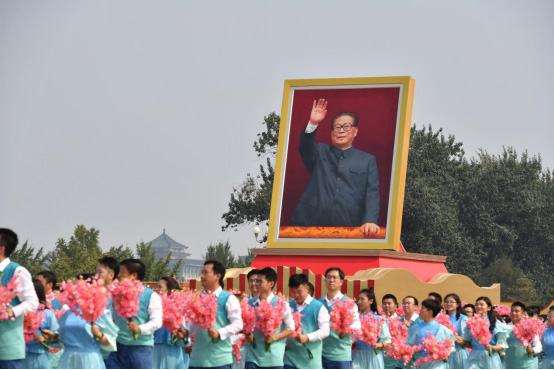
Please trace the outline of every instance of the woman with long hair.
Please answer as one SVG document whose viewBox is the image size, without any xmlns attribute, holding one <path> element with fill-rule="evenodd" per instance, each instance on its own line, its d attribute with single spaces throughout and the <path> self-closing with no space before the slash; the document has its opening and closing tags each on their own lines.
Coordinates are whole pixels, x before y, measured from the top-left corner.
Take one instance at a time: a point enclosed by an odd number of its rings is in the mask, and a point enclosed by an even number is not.
<svg viewBox="0 0 554 370">
<path fill-rule="evenodd" d="M 448 358 L 448 367 L 452 369 L 461 369 L 465 368 L 465 363 L 468 356 L 469 355 L 467 349 L 463 347 L 464 341 L 464 335 L 468 329 L 465 323 L 469 318 L 464 313 L 461 306 L 461 301 L 458 295 L 451 292 L 450 294 L 446 295 L 444 301 L 444 307 L 446 312 L 450 319 L 451 324 L 455 328 L 457 333 L 455 345 L 455 352 Z"/>
<path fill-rule="evenodd" d="M 172 340 L 172 334 L 163 326 L 154 332 L 154 346 L 152 354 L 152 369 L 187 369 L 189 356 L 184 353 L 184 342 L 181 340 Z M 156 291 L 160 296 L 164 294 L 170 295 L 173 290 L 180 290 L 178 282 L 174 279 L 168 276 L 164 276 L 158 281 Z"/>
<path fill-rule="evenodd" d="M 465 332 L 464 339 L 466 347 L 470 346 L 472 350 L 466 361 L 466 369 L 503 369 L 500 356 L 500 352 L 504 351 L 508 347 L 507 338 L 509 330 L 504 324 L 497 322 L 494 315 L 492 302 L 489 298 L 484 296 L 477 299 L 475 305 L 475 315 L 484 315 L 489 323 L 489 330 L 492 336 L 491 341 L 485 345 L 481 345 L 476 338 L 474 338 L 469 329 Z"/>
<path fill-rule="evenodd" d="M 372 346 L 356 338 L 355 339 L 355 348 L 352 357 L 352 365 L 354 369 L 384 369 L 384 360 L 382 350 L 388 346 L 391 341 L 391 338 L 387 323 L 385 320 L 382 327 L 378 343 Z M 384 319 L 379 316 L 377 310 L 378 310 L 374 292 L 368 289 L 364 289 L 359 292 L 357 303 L 358 305 L 360 318 L 365 315 L 374 315 L 380 322 Z"/>
</svg>

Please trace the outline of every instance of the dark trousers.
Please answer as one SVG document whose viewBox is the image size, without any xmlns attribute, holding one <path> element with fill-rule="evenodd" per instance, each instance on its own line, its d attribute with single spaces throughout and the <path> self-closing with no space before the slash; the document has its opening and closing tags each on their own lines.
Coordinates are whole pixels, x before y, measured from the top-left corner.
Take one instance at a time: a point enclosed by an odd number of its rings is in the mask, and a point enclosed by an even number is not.
<svg viewBox="0 0 554 370">
<path fill-rule="evenodd" d="M 152 346 L 130 346 L 117 343 L 117 352 L 111 352 L 105 363 L 107 369 L 152 369 Z"/>
<path fill-rule="evenodd" d="M 225 365 L 217 367 L 201 367 L 189 366 L 189 369 L 231 369 L 232 365 L 233 364 L 227 364 L 229 365 Z"/>
<path fill-rule="evenodd" d="M 247 361 L 246 363 L 245 361 L 245 369 L 283 369 L 283 367 L 261 367 L 256 364 L 257 363 Z"/>
<path fill-rule="evenodd" d="M 323 369 L 352 369 L 352 361 L 335 361 L 329 360 L 324 357 L 322 357 L 322 361 Z"/>
<path fill-rule="evenodd" d="M 0 369 L 22 369 L 22 360 L 20 359 L 18 360 L 0 360 Z"/>
</svg>

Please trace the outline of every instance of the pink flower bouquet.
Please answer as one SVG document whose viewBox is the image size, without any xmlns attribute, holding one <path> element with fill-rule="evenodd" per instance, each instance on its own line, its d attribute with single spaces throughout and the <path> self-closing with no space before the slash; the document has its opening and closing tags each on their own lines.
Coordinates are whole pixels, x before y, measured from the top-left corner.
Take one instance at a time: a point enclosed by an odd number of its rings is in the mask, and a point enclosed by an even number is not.
<svg viewBox="0 0 554 370">
<path fill-rule="evenodd" d="M 456 329 L 452 324 L 451 322 L 448 314 L 444 313 L 444 311 L 441 311 L 441 313 L 435 317 L 435 321 L 442 325 L 446 327 L 453 332 L 454 336 L 458 336 L 457 330 Z"/>
<path fill-rule="evenodd" d="M 14 322 L 15 318 L 10 316 L 11 312 L 11 304 L 12 300 L 18 296 L 19 292 L 17 289 L 16 279 L 18 278 L 18 275 L 13 275 L 12 279 L 4 286 L 0 285 L 0 320 L 6 320 L 10 319 Z"/>
<path fill-rule="evenodd" d="M 245 295 L 240 302 L 242 320 L 243 322 L 243 328 L 241 332 L 246 335 L 252 334 L 256 326 L 257 319 L 257 315 L 256 311 L 254 307 L 250 306 L 249 302 L 249 298 Z M 255 340 L 252 343 L 252 348 L 256 348 Z"/>
<path fill-rule="evenodd" d="M 496 307 L 495 305 L 494 311 L 498 312 L 499 314 L 504 316 L 505 315 L 510 315 L 511 308 L 509 306 L 505 305 L 497 305 Z"/>
<path fill-rule="evenodd" d="M 540 337 L 547 326 L 540 320 L 536 318 L 531 318 L 527 319 L 523 318 L 513 329 L 514 337 L 520 341 L 522 345 L 526 348 L 530 346 L 536 336 Z M 532 354 L 528 354 L 528 358 L 532 356 Z"/>
<path fill-rule="evenodd" d="M 480 344 L 484 346 L 489 345 L 492 339 L 492 335 L 489 329 L 490 323 L 488 319 L 485 315 L 475 314 L 472 318 L 466 321 L 466 324 L 470 331 L 472 335 L 478 342 Z M 491 351 L 488 355 L 492 356 Z"/>
<path fill-rule="evenodd" d="M 245 338 L 244 334 L 239 334 L 240 337 L 236 343 L 232 345 L 232 352 L 238 364 L 242 358 L 240 351 L 241 347 L 245 344 Z"/>
<path fill-rule="evenodd" d="M 304 315 L 299 312 L 294 312 L 293 314 L 293 318 L 295 326 L 295 330 L 293 334 L 292 333 L 291 338 L 295 338 L 299 337 L 302 333 L 303 328 L 303 324 L 301 320 Z M 310 359 L 313 359 L 313 355 L 310 349 L 308 348 L 307 347 L 305 343 L 302 344 L 305 348 L 307 352 Z"/>
<path fill-rule="evenodd" d="M 353 310 L 355 306 L 354 301 L 346 297 L 345 297 L 344 301 L 337 300 L 331 311 L 330 315 L 331 329 L 336 331 L 341 339 L 348 335 L 354 333 L 351 327 L 353 320 Z"/>
<path fill-rule="evenodd" d="M 392 340 L 386 351 L 387 356 L 398 360 L 402 360 L 405 366 L 411 361 L 415 352 L 421 349 L 421 346 L 413 346 L 406 343 L 408 332 L 409 322 L 403 322 L 397 317 L 392 317 L 388 319 L 389 331 L 390 331 Z"/>
<path fill-rule="evenodd" d="M 216 317 L 218 306 L 217 297 L 213 294 L 206 294 L 195 290 L 191 295 L 191 299 L 190 299 L 187 312 L 190 319 L 194 325 L 199 327 L 202 329 L 210 329 L 216 322 Z M 212 342 L 215 343 L 219 341 L 219 339 L 212 338 Z"/>
<path fill-rule="evenodd" d="M 120 281 L 115 280 L 111 290 L 113 299 L 114 306 L 117 311 L 117 315 L 125 319 L 129 322 L 131 322 L 133 317 L 137 317 L 140 309 L 140 296 L 144 291 L 144 287 L 141 281 L 130 279 L 124 279 Z M 138 333 L 133 333 L 134 340 L 138 339 Z"/>
<path fill-rule="evenodd" d="M 453 344 L 451 340 L 447 338 L 445 341 L 438 343 L 434 335 L 430 334 L 428 338 L 422 338 L 423 346 L 422 350 L 428 353 L 428 355 L 424 357 L 417 360 L 415 364 L 416 367 L 419 367 L 421 363 L 426 363 L 442 361 L 447 362 L 452 350 Z"/>
<path fill-rule="evenodd" d="M 257 319 L 256 326 L 262 333 L 266 337 L 271 337 L 278 332 L 283 321 L 283 319 L 286 309 L 287 301 L 285 297 L 279 294 L 275 306 L 265 300 L 261 301 L 258 307 L 256 307 Z M 266 351 L 270 351 L 271 343 L 266 343 Z"/>
<path fill-rule="evenodd" d="M 104 314 L 109 302 L 110 293 L 104 285 L 103 279 L 90 279 L 88 280 L 76 279 L 66 281 L 61 283 L 63 292 L 59 295 L 60 304 L 66 304 L 73 313 L 89 323 L 93 324 Z"/>
<path fill-rule="evenodd" d="M 380 320 L 379 321 L 378 317 L 370 313 L 368 314 L 360 315 L 361 329 L 356 333 L 356 337 L 360 340 L 372 346 L 376 345 L 378 343 L 382 328 L 385 321 L 384 319 Z M 374 348 L 375 354 L 379 352 Z"/>
<path fill-rule="evenodd" d="M 184 306 L 185 301 L 183 295 L 177 294 L 181 292 L 174 291 L 169 294 L 160 294 L 160 296 L 162 303 L 163 314 L 162 325 L 164 327 L 169 331 L 172 336 L 171 342 L 174 343 L 178 340 L 175 337 L 178 331 L 183 325 L 185 307 Z"/>
<path fill-rule="evenodd" d="M 28 313 L 24 315 L 24 334 L 25 342 L 29 343 L 34 340 L 36 332 L 40 329 L 40 325 L 46 320 L 46 316 L 44 310 L 44 306 L 39 304 L 39 309 Z"/>
</svg>

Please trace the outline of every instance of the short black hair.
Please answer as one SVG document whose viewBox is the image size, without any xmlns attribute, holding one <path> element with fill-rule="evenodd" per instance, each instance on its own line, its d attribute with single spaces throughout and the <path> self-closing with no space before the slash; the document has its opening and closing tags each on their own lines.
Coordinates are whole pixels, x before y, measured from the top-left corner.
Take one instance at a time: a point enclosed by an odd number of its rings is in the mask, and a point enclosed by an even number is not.
<svg viewBox="0 0 554 370">
<path fill-rule="evenodd" d="M 161 280 L 165 280 L 168 292 L 169 293 L 170 293 L 174 290 L 180 290 L 180 288 L 179 284 L 176 280 L 171 277 L 167 276 L 164 276 L 159 279 Z"/>
<path fill-rule="evenodd" d="M 46 296 L 45 292 L 44 287 L 39 279 L 35 278 L 32 278 L 32 282 L 39 302 L 46 305 Z"/>
<path fill-rule="evenodd" d="M 440 305 L 442 304 L 443 300 L 442 301 L 442 297 L 439 293 L 433 292 L 432 292 L 427 295 L 435 298 L 435 299 L 439 304 Z"/>
<path fill-rule="evenodd" d="M 414 305 L 417 306 L 419 305 L 418 299 L 416 297 L 412 296 L 406 296 L 403 300 L 403 301 L 408 298 L 412 298 L 414 301 Z"/>
<path fill-rule="evenodd" d="M 257 275 L 259 270 L 255 269 L 253 269 L 247 273 L 247 280 L 251 280 L 250 279 L 253 275 Z"/>
<path fill-rule="evenodd" d="M 138 259 L 126 259 L 120 262 L 120 266 L 125 266 L 127 270 L 128 270 L 130 274 L 136 273 L 137 275 L 137 279 L 141 281 L 145 278 L 146 270 L 146 266 L 142 260 Z"/>
<path fill-rule="evenodd" d="M 540 315 L 541 308 L 540 307 L 535 305 L 532 305 L 528 307 L 533 311 L 533 316 L 536 315 Z"/>
<path fill-rule="evenodd" d="M 469 303 L 465 305 L 464 304 L 463 309 L 466 310 L 464 309 L 468 307 L 472 309 L 473 313 L 475 313 L 475 306 L 473 304 Z"/>
<path fill-rule="evenodd" d="M 312 283 L 308 281 L 307 285 L 308 285 L 309 292 L 310 296 L 314 296 L 315 292 L 315 288 L 313 284 Z"/>
<path fill-rule="evenodd" d="M 330 267 L 325 271 L 325 275 L 323 276 L 327 277 L 327 274 L 330 272 L 334 271 L 338 271 L 341 280 L 345 280 L 345 274 L 342 269 L 341 269 L 338 267 Z"/>
<path fill-rule="evenodd" d="M 397 298 L 392 294 L 385 294 L 382 298 L 382 302 L 386 299 L 392 299 L 396 305 L 398 305 Z"/>
<path fill-rule="evenodd" d="M 331 130 L 334 130 L 334 124 L 336 120 L 337 119 L 343 116 L 349 116 L 353 118 L 354 119 L 354 123 L 353 125 L 354 127 L 358 127 L 358 119 L 357 115 L 351 112 L 341 112 L 334 116 L 331 123 Z"/>
<path fill-rule="evenodd" d="M 215 260 L 208 260 L 204 262 L 204 266 L 205 266 L 211 263 L 214 274 L 220 274 L 219 284 L 222 288 L 223 290 L 224 286 L 224 280 L 226 272 L 225 266 L 220 262 Z"/>
<path fill-rule="evenodd" d="M 106 267 L 114 272 L 114 279 L 117 278 L 118 274 L 119 274 L 120 266 L 119 262 L 114 258 L 109 256 L 103 256 L 102 258 L 98 260 L 98 263 Z"/>
<path fill-rule="evenodd" d="M 5 256 L 6 258 L 10 256 L 15 250 L 17 246 L 18 242 L 18 238 L 16 233 L 9 229 L 5 228 L 0 228 L 0 246 L 4 246 L 5 248 Z"/>
<path fill-rule="evenodd" d="M 511 323 L 511 319 L 509 315 L 501 315 L 503 319 L 504 323 L 508 324 Z"/>
<path fill-rule="evenodd" d="M 300 274 L 295 274 L 291 276 L 290 275 L 288 287 L 292 288 L 296 288 L 300 286 L 301 285 L 307 285 L 308 283 L 308 276 L 302 273 Z"/>
<path fill-rule="evenodd" d="M 518 307 L 522 308 L 523 312 L 526 312 L 526 307 L 524 303 L 523 302 L 515 301 L 517 302 L 513 302 L 511 306 L 512 308 L 514 307 Z"/>
<path fill-rule="evenodd" d="M 264 268 L 258 271 L 258 275 L 260 275 L 264 276 L 267 281 L 270 282 L 274 282 L 274 284 L 276 284 L 278 279 L 278 276 L 274 269 L 273 269 L 269 267 L 264 267 Z"/>
<path fill-rule="evenodd" d="M 57 279 L 55 274 L 51 271 L 46 270 L 38 273 L 37 276 L 41 276 L 45 279 L 47 283 L 52 283 L 52 288 L 56 287 L 57 283 Z"/>
<path fill-rule="evenodd" d="M 433 318 L 437 316 L 441 310 L 441 306 L 440 305 L 436 300 L 432 299 L 426 299 L 422 302 L 422 306 L 429 310 L 431 310 L 433 315 Z"/>
</svg>

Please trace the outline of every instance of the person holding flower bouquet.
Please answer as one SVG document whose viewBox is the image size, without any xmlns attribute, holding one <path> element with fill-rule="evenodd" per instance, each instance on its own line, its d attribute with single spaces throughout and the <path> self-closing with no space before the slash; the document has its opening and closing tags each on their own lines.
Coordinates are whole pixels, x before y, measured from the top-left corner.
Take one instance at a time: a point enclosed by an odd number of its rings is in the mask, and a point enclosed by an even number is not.
<svg viewBox="0 0 554 370">
<path fill-rule="evenodd" d="M 421 350 L 417 351 L 414 355 L 417 367 L 423 369 L 446 369 L 447 360 L 451 353 L 455 351 L 454 346 L 455 338 L 452 331 L 435 321 L 435 317 L 440 313 L 442 307 L 437 300 L 428 298 L 422 302 L 419 318 L 421 319 L 409 326 L 406 342 L 411 345 L 418 346 L 422 346 Z M 429 353 L 430 348 L 435 348 L 434 354 Z"/>
<path fill-rule="evenodd" d="M 25 358 L 25 342 L 23 332 L 23 319 L 24 315 L 37 310 L 39 303 L 35 292 L 30 273 L 23 267 L 16 263 L 11 261 L 9 257 L 16 249 L 18 242 L 17 234 L 10 229 L 0 228 L 0 285 L 5 288 L 10 282 L 14 282 L 17 295 L 11 299 L 5 312 L 0 312 L 0 314 L 5 314 L 8 318 L 0 321 L 0 368 L 21 368 L 23 359 Z"/>
<path fill-rule="evenodd" d="M 330 335 L 323 340 L 322 363 L 324 369 L 348 369 L 352 368 L 352 334 L 340 334 L 335 330 L 331 328 Z M 327 290 L 327 294 L 319 300 L 325 306 L 330 314 L 337 302 L 346 303 L 349 298 L 342 294 L 341 289 L 345 278 L 345 274 L 339 267 L 332 267 L 326 270 L 325 277 L 325 282 Z M 351 332 L 360 329 L 361 325 L 356 305 L 353 304 L 351 310 L 351 323 L 347 329 Z M 335 323 L 335 325 L 340 325 L 343 323 Z"/>
<path fill-rule="evenodd" d="M 194 323 L 192 318 L 188 323 L 184 332 L 185 336 L 194 335 L 194 343 L 190 357 L 190 364 L 189 368 L 209 368 L 230 369 L 232 365 L 233 360 L 231 336 L 241 331 L 243 327 L 240 304 L 237 298 L 229 292 L 223 290 L 226 270 L 224 265 L 220 261 L 208 260 L 204 264 L 201 274 L 202 294 L 212 296 L 216 298 L 217 306 L 215 317 L 215 323 L 208 329 L 204 329 Z"/>
<path fill-rule="evenodd" d="M 153 369 L 188 369 L 189 357 L 184 351 L 184 341 L 180 340 L 171 333 L 166 327 L 163 326 L 154 332 L 154 344 L 152 358 L 152 363 Z M 174 291 L 180 291 L 179 283 L 174 279 L 168 276 L 164 276 L 158 281 L 156 291 L 162 298 L 162 304 L 164 304 L 164 297 L 169 296 Z M 164 316 L 166 313 L 166 308 L 164 305 Z M 173 300 L 168 302 L 175 303 Z M 183 315 L 181 310 L 180 314 Z"/>
<path fill-rule="evenodd" d="M 53 310 L 58 310 L 63 308 L 58 299 L 53 292 L 53 290 L 57 283 L 57 279 L 55 274 L 51 271 L 46 270 L 38 273 L 37 278 L 42 284 L 44 288 L 47 303 L 47 307 Z"/>
<path fill-rule="evenodd" d="M 554 306 L 551 306 L 547 316 L 547 328 L 543 333 L 541 337 L 541 343 L 543 348 L 544 356 L 542 363 L 542 369 L 554 369 Z"/>
<path fill-rule="evenodd" d="M 52 368 L 49 355 L 50 354 L 48 341 L 57 337 L 59 327 L 58 322 L 54 314 L 50 309 L 46 308 L 46 296 L 42 282 L 36 278 L 32 279 L 39 303 L 39 307 L 38 312 L 44 319 L 41 323 L 39 328 L 34 335 L 34 340 L 27 344 L 26 356 L 22 363 L 22 367 L 26 369 L 50 369 Z M 48 336 L 44 333 L 45 331 L 52 334 Z"/>
<path fill-rule="evenodd" d="M 467 330 L 466 322 L 468 318 L 463 312 L 461 300 L 457 294 L 451 293 L 445 296 L 444 303 L 445 310 L 452 326 L 455 330 L 454 334 L 456 338 L 455 347 L 455 352 L 448 358 L 448 367 L 452 369 L 461 369 L 465 368 L 466 360 L 469 354 L 466 348 L 462 346 L 464 343 L 463 337 Z"/>
<path fill-rule="evenodd" d="M 301 333 L 294 338 L 290 337 L 286 339 L 286 347 L 284 363 L 284 368 L 299 369 L 322 369 L 322 364 L 321 357 L 322 353 L 323 339 L 329 336 L 330 332 L 329 322 L 330 318 L 327 310 L 322 303 L 314 299 L 309 295 L 308 278 L 306 274 L 294 274 L 289 279 L 289 292 L 292 299 L 289 303 L 293 313 L 302 313 L 301 324 Z"/>
<path fill-rule="evenodd" d="M 113 285 L 114 280 L 116 279 L 119 273 L 120 267 L 119 263 L 114 257 L 104 256 L 98 260 L 98 264 L 96 268 L 96 276 L 104 281 L 104 284 L 111 293 Z M 106 361 L 111 353 L 111 351 L 105 349 L 101 346 L 101 351 L 104 361 Z M 106 309 L 107 313 L 113 318 L 111 311 L 112 303 L 112 299 L 111 294 Z M 118 338 L 112 337 L 111 338 L 109 333 L 104 333 L 108 338 L 111 343 L 116 343 L 117 339 Z"/>
<path fill-rule="evenodd" d="M 122 306 L 131 309 L 137 309 L 136 315 L 128 319 L 118 314 L 115 301 L 120 297 L 114 296 L 113 315 L 115 323 L 119 329 L 117 340 L 117 352 L 112 352 L 106 361 L 106 367 L 116 369 L 125 368 L 129 369 L 152 368 L 152 351 L 154 343 L 154 332 L 162 327 L 163 315 L 161 299 L 157 293 L 147 287 L 143 287 L 143 291 L 138 296 L 138 302 L 121 302 Z M 146 267 L 143 261 L 136 259 L 127 259 L 120 262 L 119 281 L 122 286 L 125 279 L 130 279 L 140 291 L 146 272 Z"/>
<path fill-rule="evenodd" d="M 58 339 L 64 344 L 64 351 L 58 365 L 58 369 L 106 369 L 100 349 L 102 347 L 113 352 L 116 348 L 114 342 L 110 342 L 106 334 L 113 338 L 117 337 L 118 328 L 112 320 L 110 312 L 105 310 L 102 305 L 102 315 L 94 319 L 88 318 L 88 323 L 82 315 L 81 304 L 76 304 L 72 305 L 69 301 L 72 297 L 64 297 L 63 292 L 59 300 L 63 303 L 68 303 L 71 309 L 65 312 L 58 321 L 59 325 L 59 334 Z M 76 280 L 83 280 L 90 284 L 95 284 L 92 274 L 81 274 L 76 277 Z M 84 288 L 74 281 L 73 285 Z M 95 303 L 91 301 L 91 306 Z"/>
<path fill-rule="evenodd" d="M 542 345 L 538 333 L 532 338 L 526 338 L 528 341 L 526 346 L 523 345 L 521 341 L 523 338 L 518 338 L 517 327 L 522 324 L 524 324 L 524 317 L 526 310 L 525 305 L 521 302 L 515 302 L 511 305 L 510 316 L 513 326 L 507 339 L 508 347 L 505 354 L 506 368 L 509 369 L 537 369 L 533 355 L 542 352 Z"/>
<path fill-rule="evenodd" d="M 498 324 L 494 314 L 491 300 L 487 297 L 483 297 L 478 298 L 475 304 L 475 315 L 469 320 L 465 322 L 468 328 L 464 336 L 464 346 L 473 348 L 466 361 L 466 368 L 471 369 L 502 369 L 502 363 L 499 353 L 509 347 L 506 340 L 509 330 L 502 324 Z"/>
<path fill-rule="evenodd" d="M 357 334 L 354 342 L 355 348 L 352 357 L 353 369 L 384 369 L 384 359 L 382 350 L 388 347 L 391 341 L 391 337 L 386 320 L 379 315 L 377 305 L 373 291 L 369 289 L 364 289 L 359 292 L 357 301 L 362 328 L 360 330 L 362 334 Z M 372 343 L 367 343 L 369 338 Z"/>
<path fill-rule="evenodd" d="M 256 279 L 256 286 L 260 296 L 250 299 L 249 305 L 257 309 L 258 318 L 258 322 L 254 332 L 246 336 L 247 342 L 247 356 L 245 364 L 245 369 L 269 368 L 278 369 L 284 367 L 284 359 L 286 344 L 284 339 L 294 334 L 295 325 L 291 309 L 285 298 L 274 295 L 272 291 L 278 279 L 277 273 L 268 266 L 258 271 Z"/>
</svg>

